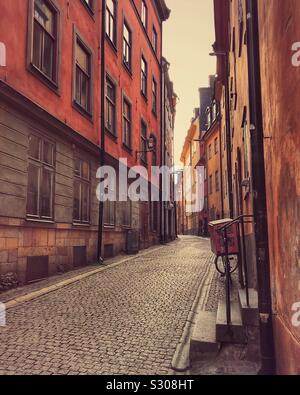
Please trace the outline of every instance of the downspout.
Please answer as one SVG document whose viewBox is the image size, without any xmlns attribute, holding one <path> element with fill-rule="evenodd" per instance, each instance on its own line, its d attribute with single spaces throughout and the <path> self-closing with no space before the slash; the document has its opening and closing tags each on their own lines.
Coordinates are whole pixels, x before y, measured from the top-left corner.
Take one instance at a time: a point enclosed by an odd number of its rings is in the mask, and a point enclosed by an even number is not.
<svg viewBox="0 0 300 395">
<path fill-rule="evenodd" d="M 256 251 L 259 315 L 261 354 L 262 365 L 261 374 L 275 374 L 276 370 L 272 316 L 272 305 L 270 275 L 269 245 L 268 238 L 267 208 L 265 180 L 264 145 L 263 118 L 261 84 L 259 33 L 258 10 L 257 0 L 247 0 L 247 20 L 249 83 L 250 123 L 252 162 L 253 203 L 254 209 Z"/>
<path fill-rule="evenodd" d="M 229 84 L 228 80 L 229 74 L 229 60 L 228 53 L 226 50 L 226 54 L 224 57 L 226 74 L 225 83 L 225 99 L 226 121 L 226 144 L 227 148 L 226 152 L 227 156 L 227 167 L 228 175 L 227 173 L 228 183 L 229 209 L 230 214 L 230 218 L 233 218 L 234 213 L 233 212 L 233 191 L 232 172 L 232 168 L 231 145 L 231 135 L 230 112 L 230 105 Z"/>
<path fill-rule="evenodd" d="M 164 110 L 163 125 L 164 132 L 163 139 L 163 148 L 164 162 L 164 166 L 168 165 L 167 164 L 167 156 L 166 137 L 167 126 L 166 119 L 167 119 L 166 112 L 165 92 L 164 90 L 163 98 L 163 106 L 164 104 L 163 112 Z M 166 201 L 163 202 L 164 212 L 164 243 L 167 243 L 167 223 L 168 217 L 167 219 L 168 211 L 167 213 L 168 202 Z M 164 85 L 164 89 L 165 89 L 165 83 Z M 166 67 L 168 67 L 167 65 L 166 63 Z"/>
<path fill-rule="evenodd" d="M 220 178 L 221 196 L 221 202 L 222 220 L 224 217 L 224 191 L 223 174 L 223 170 L 222 151 L 222 140 L 221 121 L 221 117 L 219 120 L 219 144 L 220 162 Z"/>
<path fill-rule="evenodd" d="M 160 152 L 161 166 L 165 165 L 164 164 L 164 152 L 163 148 L 164 136 L 164 119 L 165 115 L 164 102 L 164 65 L 162 53 L 163 48 L 162 44 L 163 28 L 162 21 L 161 24 L 161 44 L 160 48 L 161 52 L 160 61 L 160 79 L 161 93 L 160 97 L 161 107 L 160 115 L 161 113 L 160 126 L 161 131 L 160 135 L 161 137 L 160 146 Z M 164 206 L 162 192 L 163 181 L 162 179 L 162 175 L 160 172 L 160 180 L 159 178 L 160 189 L 159 193 L 160 199 L 160 243 L 163 244 L 164 236 L 163 217 L 164 219 Z"/>
<path fill-rule="evenodd" d="M 105 164 L 105 116 L 104 118 L 105 110 L 105 33 L 106 35 L 105 26 L 105 20 L 106 0 L 102 0 L 102 20 L 101 43 L 101 140 L 100 145 L 101 149 L 100 156 L 100 165 L 102 168 Z M 102 199 L 100 199 L 99 206 L 99 211 L 98 234 L 98 241 L 97 262 L 102 265 L 104 261 L 102 248 L 103 236 L 103 215 L 104 205 Z"/>
</svg>

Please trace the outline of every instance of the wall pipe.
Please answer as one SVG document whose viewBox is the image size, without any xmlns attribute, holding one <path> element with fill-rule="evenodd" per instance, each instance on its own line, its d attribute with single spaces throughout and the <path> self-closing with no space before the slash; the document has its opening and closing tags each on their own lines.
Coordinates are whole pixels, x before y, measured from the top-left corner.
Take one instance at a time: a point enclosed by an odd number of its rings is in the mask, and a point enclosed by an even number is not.
<svg viewBox="0 0 300 395">
<path fill-rule="evenodd" d="M 105 164 L 105 116 L 104 118 L 105 110 L 105 37 L 106 33 L 105 28 L 105 20 L 106 0 L 102 0 L 102 21 L 101 44 L 101 126 L 100 157 L 100 165 L 102 168 Z M 102 244 L 103 240 L 103 217 L 104 205 L 102 199 L 100 199 L 99 206 L 98 234 L 98 239 L 97 260 L 98 264 L 103 264 L 104 261 Z"/>
<path fill-rule="evenodd" d="M 261 370 L 261 374 L 275 374 L 276 368 L 272 316 L 271 284 L 270 279 L 269 243 L 268 238 L 267 208 L 265 178 L 264 147 L 263 119 L 262 102 L 260 60 L 259 31 L 258 12 L 258 4 L 257 0 L 247 0 L 247 23 L 249 82 L 249 93 L 251 133 L 252 167 L 253 198 L 255 229 L 257 272 L 260 334 L 261 354 L 262 365 Z"/>
</svg>

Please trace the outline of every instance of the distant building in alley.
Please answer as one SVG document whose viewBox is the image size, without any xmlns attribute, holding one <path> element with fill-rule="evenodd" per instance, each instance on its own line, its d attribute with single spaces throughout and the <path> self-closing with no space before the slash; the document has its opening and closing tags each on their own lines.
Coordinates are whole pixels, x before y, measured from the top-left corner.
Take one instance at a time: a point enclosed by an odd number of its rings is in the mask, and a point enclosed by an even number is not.
<svg viewBox="0 0 300 395">
<path fill-rule="evenodd" d="M 182 217 L 183 224 L 182 225 L 183 233 L 190 235 L 199 235 L 199 211 L 192 212 L 189 207 L 195 204 L 196 184 L 196 168 L 200 159 L 200 147 L 199 143 L 200 135 L 200 112 L 198 107 L 194 111 L 194 115 L 191 121 L 191 124 L 187 134 L 181 155 L 180 162 L 181 160 L 182 167 L 188 169 L 189 174 L 185 173 L 183 188 L 184 192 L 183 196 L 182 209 L 184 213 Z"/>
<path fill-rule="evenodd" d="M 176 237 L 176 211 L 175 192 L 174 155 L 174 133 L 176 110 L 177 96 L 175 92 L 173 83 L 170 79 L 169 71 L 170 63 L 163 57 L 162 62 L 163 73 L 162 74 L 163 97 L 162 110 L 162 142 L 161 146 L 162 148 L 161 155 L 162 159 L 161 164 L 171 170 L 169 184 L 170 197 L 169 201 L 162 202 L 162 207 L 161 214 L 162 212 L 161 225 L 161 240 L 164 242 L 174 241 Z M 156 201 L 151 203 L 153 206 L 157 205 Z"/>
<path fill-rule="evenodd" d="M 209 81 L 209 87 L 205 87 L 199 88 L 200 106 L 200 139 L 199 143 L 200 147 L 200 154 L 199 161 L 197 165 L 204 167 L 204 201 L 203 210 L 199 214 L 199 235 L 204 236 L 208 236 L 208 224 L 209 220 L 208 199 L 208 190 L 207 167 L 207 152 L 205 139 L 205 135 L 207 131 L 207 110 L 211 103 L 214 84 L 215 76 L 210 76 Z"/>
</svg>

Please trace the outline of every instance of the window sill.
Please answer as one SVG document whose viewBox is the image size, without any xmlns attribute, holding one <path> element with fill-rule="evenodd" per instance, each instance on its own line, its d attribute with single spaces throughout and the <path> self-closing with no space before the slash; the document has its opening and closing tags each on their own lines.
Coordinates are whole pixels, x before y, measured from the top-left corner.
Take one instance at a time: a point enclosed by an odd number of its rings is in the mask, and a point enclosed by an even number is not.
<svg viewBox="0 0 300 395">
<path fill-rule="evenodd" d="M 111 48 L 112 48 L 116 55 L 117 55 L 118 52 L 117 47 L 111 40 L 109 36 L 106 34 L 105 33 L 106 37 L 106 40 L 109 44 Z"/>
<path fill-rule="evenodd" d="M 28 223 L 35 224 L 39 225 L 37 224 L 54 225 L 55 225 L 55 224 L 54 220 L 50 220 L 37 218 L 29 217 L 30 216 L 26 217 L 26 222 Z"/>
<path fill-rule="evenodd" d="M 117 143 L 118 138 L 117 134 L 115 134 L 109 130 L 109 129 L 105 127 L 105 131 L 106 135 L 110 138 L 116 143 Z"/>
<path fill-rule="evenodd" d="M 72 226 L 78 227 L 82 227 L 87 228 L 91 226 L 91 224 L 89 223 L 74 222 L 73 221 Z"/>
<path fill-rule="evenodd" d="M 104 224 L 104 228 L 106 229 L 113 230 L 117 227 L 114 225 L 113 225 Z"/>
<path fill-rule="evenodd" d="M 30 63 L 28 67 L 28 71 L 41 81 L 41 82 L 54 92 L 56 95 L 61 96 L 60 94 L 59 87 L 56 81 L 51 80 L 47 75 L 46 75 L 38 68 L 32 63 Z"/>
<path fill-rule="evenodd" d="M 154 111 L 152 108 L 152 113 L 155 118 L 157 119 L 158 118 L 157 111 Z"/>
<path fill-rule="evenodd" d="M 95 23 L 95 19 L 94 15 L 95 13 L 93 9 L 87 4 L 85 0 L 81 0 L 81 2 L 84 7 L 92 18 Z"/>
<path fill-rule="evenodd" d="M 125 64 L 123 60 L 122 62 L 123 68 L 124 68 L 130 77 L 132 80 L 133 78 L 132 71 L 126 64 L 126 62 Z"/>
<path fill-rule="evenodd" d="M 73 100 L 73 108 L 75 109 L 83 116 L 92 123 L 93 123 L 93 117 L 92 113 L 88 111 L 84 108 L 75 100 Z"/>
<path fill-rule="evenodd" d="M 123 149 L 129 153 L 131 156 L 133 151 L 132 148 L 128 147 L 124 142 L 122 146 L 123 148 Z"/>
<path fill-rule="evenodd" d="M 146 103 L 147 104 L 148 103 L 148 99 L 147 95 L 143 94 L 145 93 L 141 91 L 141 95 Z"/>
</svg>

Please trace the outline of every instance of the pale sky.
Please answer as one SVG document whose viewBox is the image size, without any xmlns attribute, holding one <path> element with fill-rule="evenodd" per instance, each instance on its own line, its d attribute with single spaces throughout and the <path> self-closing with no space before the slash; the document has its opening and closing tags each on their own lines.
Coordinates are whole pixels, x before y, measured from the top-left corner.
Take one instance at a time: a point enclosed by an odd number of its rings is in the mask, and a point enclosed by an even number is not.
<svg viewBox="0 0 300 395">
<path fill-rule="evenodd" d="M 167 5 L 171 10 L 171 15 L 168 21 L 164 25 L 164 47 L 163 54 L 171 64 L 170 71 L 170 76 L 174 83 L 174 87 L 179 99 L 176 118 L 175 129 L 175 164 L 179 164 L 180 156 L 186 134 L 189 128 L 194 108 L 199 107 L 199 97 L 198 88 L 208 86 L 208 76 L 216 73 L 216 60 L 208 54 L 213 51 L 211 45 L 215 42 L 213 11 L 213 0 L 166 0 Z"/>
</svg>

